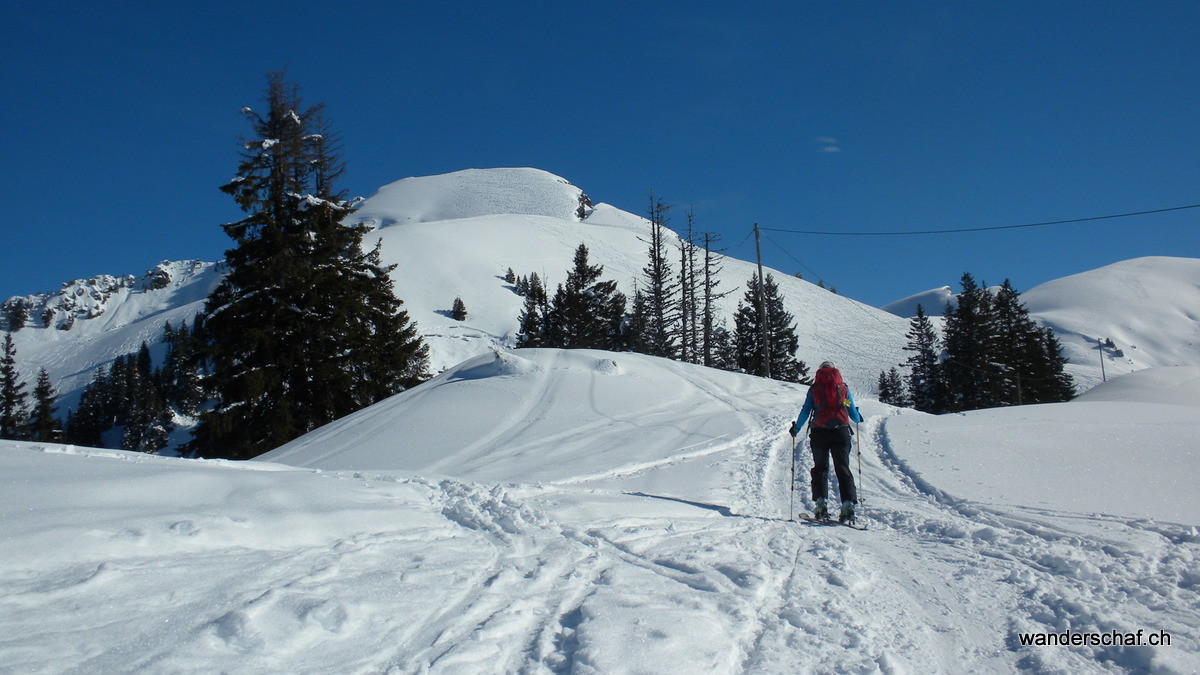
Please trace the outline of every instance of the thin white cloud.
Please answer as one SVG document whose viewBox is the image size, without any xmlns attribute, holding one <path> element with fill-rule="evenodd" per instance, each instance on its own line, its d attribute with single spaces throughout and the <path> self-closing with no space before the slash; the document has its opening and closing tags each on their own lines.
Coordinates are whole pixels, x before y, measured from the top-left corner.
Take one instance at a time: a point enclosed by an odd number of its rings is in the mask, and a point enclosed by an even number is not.
<svg viewBox="0 0 1200 675">
<path fill-rule="evenodd" d="M 824 153 L 837 153 L 841 152 L 840 145 L 836 139 L 831 137 L 822 136 L 814 139 L 814 143 L 818 145 L 818 151 Z"/>
</svg>

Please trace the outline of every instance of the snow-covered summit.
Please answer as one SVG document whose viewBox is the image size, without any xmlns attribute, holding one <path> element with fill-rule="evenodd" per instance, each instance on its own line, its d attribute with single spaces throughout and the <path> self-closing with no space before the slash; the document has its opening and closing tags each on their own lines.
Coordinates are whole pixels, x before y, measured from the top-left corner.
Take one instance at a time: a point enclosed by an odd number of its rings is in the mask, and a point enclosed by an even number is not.
<svg viewBox="0 0 1200 675">
<path fill-rule="evenodd" d="M 953 292 L 948 285 L 918 293 L 885 305 L 881 309 L 894 315 L 906 318 L 915 317 L 918 305 L 920 305 L 927 316 L 942 316 L 948 303 L 953 306 L 957 300 L 957 294 Z"/>
<path fill-rule="evenodd" d="M 580 219 L 590 204 L 583 192 L 565 179 L 545 171 L 531 168 L 497 168 L 493 169 L 469 169 L 442 175 L 406 178 L 384 186 L 363 203 L 355 215 L 356 220 L 378 228 L 396 224 L 453 220 L 493 215 L 538 215 L 570 220 Z"/>
</svg>

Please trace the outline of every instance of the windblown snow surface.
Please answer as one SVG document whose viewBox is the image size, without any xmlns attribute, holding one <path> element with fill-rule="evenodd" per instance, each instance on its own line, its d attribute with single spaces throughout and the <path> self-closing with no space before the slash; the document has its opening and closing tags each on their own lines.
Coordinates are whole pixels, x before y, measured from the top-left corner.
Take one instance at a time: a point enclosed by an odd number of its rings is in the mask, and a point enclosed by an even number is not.
<svg viewBox="0 0 1200 675">
<path fill-rule="evenodd" d="M 1116 671 L 1193 672 L 1200 668 L 1200 505 L 1194 485 L 1199 472 L 1200 390 L 1195 370 L 1154 369 L 1095 391 L 1089 401 L 936 417 L 895 409 L 862 397 L 861 444 L 865 531 L 788 521 L 791 438 L 783 431 L 799 407 L 805 388 L 638 355 L 588 351 L 498 350 L 455 366 L 429 382 L 310 434 L 250 463 L 184 460 L 65 446 L 8 442 L 0 445 L 0 670 L 8 672 L 651 672 L 655 673 Z M 1138 646 L 1022 646 L 1022 633 L 1065 632 L 1144 635 Z M 796 477 L 803 485 L 810 461 L 802 445 Z M 795 494 L 797 511 L 813 506 L 803 488 Z M 1154 398 L 1166 382 L 1174 391 L 1169 404 Z M 1147 644 L 1165 631 L 1171 646 Z"/>
</svg>

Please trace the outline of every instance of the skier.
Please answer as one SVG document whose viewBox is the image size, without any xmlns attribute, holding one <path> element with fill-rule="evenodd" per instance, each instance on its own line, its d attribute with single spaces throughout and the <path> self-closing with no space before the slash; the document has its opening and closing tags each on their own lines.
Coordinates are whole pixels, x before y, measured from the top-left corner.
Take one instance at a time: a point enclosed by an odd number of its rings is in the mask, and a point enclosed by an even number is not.
<svg viewBox="0 0 1200 675">
<path fill-rule="evenodd" d="M 811 471 L 811 492 L 815 505 L 813 519 L 824 520 L 829 518 L 827 499 L 829 458 L 832 454 L 841 502 L 838 522 L 853 524 L 857 493 L 849 463 L 852 430 L 849 422 L 862 422 L 862 417 L 840 372 L 832 362 L 824 361 L 819 368 L 797 418 L 788 431 L 794 439 L 812 415 L 809 439 L 813 455 L 813 467 Z"/>
</svg>

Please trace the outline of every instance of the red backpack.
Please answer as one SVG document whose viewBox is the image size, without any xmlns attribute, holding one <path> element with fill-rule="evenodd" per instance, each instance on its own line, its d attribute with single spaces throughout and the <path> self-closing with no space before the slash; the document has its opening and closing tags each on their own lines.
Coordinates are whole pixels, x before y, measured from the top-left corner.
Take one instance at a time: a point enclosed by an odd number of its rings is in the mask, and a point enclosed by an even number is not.
<svg viewBox="0 0 1200 675">
<path fill-rule="evenodd" d="M 821 368 L 817 372 L 811 389 L 815 408 L 815 413 L 813 423 L 815 427 L 834 428 L 850 425 L 850 421 L 848 409 L 849 404 L 848 395 L 848 390 L 839 371 L 833 368 Z"/>
</svg>

